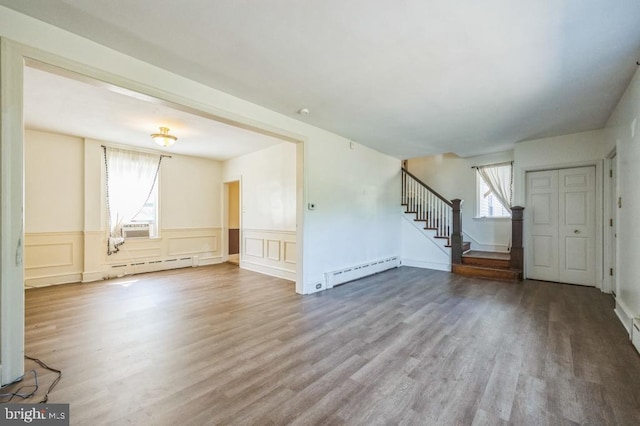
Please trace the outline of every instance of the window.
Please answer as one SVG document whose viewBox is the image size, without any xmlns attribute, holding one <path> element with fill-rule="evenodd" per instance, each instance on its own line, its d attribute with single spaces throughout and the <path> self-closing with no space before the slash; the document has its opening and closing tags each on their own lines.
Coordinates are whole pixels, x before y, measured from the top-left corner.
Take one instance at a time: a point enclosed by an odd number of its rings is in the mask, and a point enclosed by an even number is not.
<svg viewBox="0 0 640 426">
<path fill-rule="evenodd" d="M 137 236 L 142 237 L 146 236 L 151 237 L 155 237 L 158 233 L 157 229 L 158 217 L 158 183 L 157 180 L 146 202 L 142 208 L 130 221 L 125 227 L 127 234 L 131 237 Z M 144 230 L 148 228 L 148 232 Z"/>
<path fill-rule="evenodd" d="M 157 235 L 157 215 L 158 197 L 157 180 L 162 156 L 105 147 L 106 195 L 106 203 L 108 211 L 109 229 L 109 236 L 108 255 L 116 253 L 127 238 L 147 238 Z"/>
<path fill-rule="evenodd" d="M 510 217 L 511 213 L 510 209 L 511 205 L 512 183 L 512 163 L 507 163 L 476 167 L 477 196 L 476 209 L 476 217 Z"/>
</svg>

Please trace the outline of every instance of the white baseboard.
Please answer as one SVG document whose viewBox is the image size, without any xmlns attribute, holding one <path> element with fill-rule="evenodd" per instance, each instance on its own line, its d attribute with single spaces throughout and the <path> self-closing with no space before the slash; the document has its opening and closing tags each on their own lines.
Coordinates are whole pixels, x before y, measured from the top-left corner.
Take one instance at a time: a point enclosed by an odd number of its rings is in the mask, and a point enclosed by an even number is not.
<svg viewBox="0 0 640 426">
<path fill-rule="evenodd" d="M 199 257 L 199 262 L 197 266 L 205 266 L 219 264 L 224 262 L 224 258 L 221 256 L 212 256 L 210 257 Z"/>
<path fill-rule="evenodd" d="M 25 279 L 24 286 L 27 288 L 34 288 L 45 287 L 53 285 L 67 284 L 72 283 L 77 283 L 81 282 L 82 278 L 82 273 L 72 273 L 70 274 L 65 274 L 55 275 Z"/>
<path fill-rule="evenodd" d="M 312 294 L 318 292 L 323 291 L 327 289 L 325 280 L 316 280 L 318 281 L 313 281 L 313 283 L 312 284 L 305 287 L 305 291 L 301 294 Z"/>
<path fill-rule="evenodd" d="M 295 282 L 296 280 L 296 271 L 287 270 L 280 268 L 268 266 L 263 265 L 244 260 L 240 260 L 240 268 L 256 272 L 275 277 L 284 279 Z"/>
<path fill-rule="evenodd" d="M 631 339 L 632 327 L 632 323 L 633 315 L 631 312 L 622 301 L 616 298 L 616 305 L 614 311 L 624 327 Z"/>
<path fill-rule="evenodd" d="M 451 270 L 451 265 L 447 263 L 442 263 L 425 261 L 408 259 L 403 258 L 401 261 L 401 266 L 406 266 L 427 269 L 443 271 L 450 272 Z"/>
<path fill-rule="evenodd" d="M 107 269 L 100 271 L 95 271 L 71 274 L 66 274 L 47 276 L 25 279 L 25 288 L 47 287 L 46 286 L 65 284 L 82 282 L 87 283 L 99 281 L 109 278 L 115 278 L 114 272 Z M 134 275 L 138 273 L 155 272 L 165 270 L 174 269 L 173 265 L 158 263 L 156 267 L 154 264 L 149 265 L 143 269 L 141 268 L 127 268 L 123 269 L 124 275 Z M 223 262 L 223 258 L 220 256 L 217 257 L 212 256 L 208 257 L 199 257 L 197 265 L 193 265 L 194 267 L 218 264 Z M 187 262 L 176 266 L 179 268 L 191 267 Z"/>
<path fill-rule="evenodd" d="M 83 272 L 82 275 L 82 283 L 86 283 L 93 282 L 101 280 L 103 280 L 105 275 L 105 271 L 95 271 L 91 272 Z"/>
</svg>

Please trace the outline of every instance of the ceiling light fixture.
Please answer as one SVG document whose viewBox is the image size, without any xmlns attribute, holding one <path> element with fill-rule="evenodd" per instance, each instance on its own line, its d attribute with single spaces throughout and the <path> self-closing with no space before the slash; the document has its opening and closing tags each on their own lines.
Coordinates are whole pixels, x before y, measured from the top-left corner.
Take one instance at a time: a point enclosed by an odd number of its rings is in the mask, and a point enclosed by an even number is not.
<svg viewBox="0 0 640 426">
<path fill-rule="evenodd" d="M 177 141 L 177 137 L 169 134 L 169 128 L 165 127 L 160 127 L 160 133 L 151 134 L 151 136 L 157 144 L 163 147 L 168 147 L 172 145 Z"/>
<path fill-rule="evenodd" d="M 298 112 L 298 114 L 303 115 L 308 115 L 310 114 L 310 110 L 307 108 L 301 108 Z"/>
</svg>

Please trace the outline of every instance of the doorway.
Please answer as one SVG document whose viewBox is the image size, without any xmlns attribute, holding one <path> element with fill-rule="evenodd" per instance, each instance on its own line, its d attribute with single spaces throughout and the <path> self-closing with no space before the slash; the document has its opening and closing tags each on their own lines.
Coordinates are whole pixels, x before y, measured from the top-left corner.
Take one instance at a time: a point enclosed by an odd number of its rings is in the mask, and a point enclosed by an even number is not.
<svg viewBox="0 0 640 426">
<path fill-rule="evenodd" d="M 4 38 L 0 40 L 0 54 L 2 65 L 0 72 L 1 111 L 2 131 L 0 135 L 0 171 L 3 178 L 3 187 L 0 191 L 1 206 L 0 251 L 4 254 L 0 260 L 0 313 L 1 322 L 0 333 L 0 384 L 9 383 L 24 374 L 24 287 L 16 284 L 24 282 L 24 176 L 23 164 L 24 132 L 23 109 L 23 77 L 25 64 L 64 73 L 69 72 L 78 74 L 99 82 L 101 86 L 113 88 L 117 87 L 120 93 L 136 94 L 135 98 L 151 100 L 156 104 L 173 106 L 180 110 L 243 129 L 274 137 L 297 144 L 297 174 L 296 187 L 300 195 L 296 201 L 296 212 L 298 231 L 298 243 L 295 248 L 296 259 L 301 259 L 295 272 L 296 284 L 295 291 L 301 294 L 311 291 L 303 286 L 303 246 L 302 241 L 304 226 L 304 140 L 297 133 L 271 126 L 263 125 L 249 119 L 238 120 L 239 115 L 203 102 L 194 97 L 184 97 L 176 94 L 168 78 L 156 86 L 138 83 L 138 79 L 132 79 L 57 56 L 52 53 L 21 45 Z M 131 76 L 135 75 L 135 67 L 129 67 L 127 72 Z M 127 66 L 122 64 L 122 71 L 127 70 Z"/>
<path fill-rule="evenodd" d="M 592 286 L 596 285 L 596 173 L 595 166 L 527 172 L 526 177 L 527 204 L 526 219 L 528 224 L 527 239 L 528 243 L 526 272 L 527 278 L 548 281 Z"/>
<path fill-rule="evenodd" d="M 231 182 L 225 183 L 226 191 L 227 235 L 227 242 L 228 262 L 236 265 L 240 265 L 240 221 L 241 223 L 240 214 L 240 181 L 233 181 Z"/>
</svg>

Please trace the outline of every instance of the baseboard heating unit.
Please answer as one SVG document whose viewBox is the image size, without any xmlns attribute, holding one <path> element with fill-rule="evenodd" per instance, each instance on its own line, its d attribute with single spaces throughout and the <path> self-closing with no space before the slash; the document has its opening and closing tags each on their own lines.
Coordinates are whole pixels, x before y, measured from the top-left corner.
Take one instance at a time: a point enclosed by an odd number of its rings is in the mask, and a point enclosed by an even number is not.
<svg viewBox="0 0 640 426">
<path fill-rule="evenodd" d="M 197 257 L 187 257 L 148 261 L 126 263 L 124 264 L 114 264 L 110 266 L 107 278 L 118 277 L 142 273 L 190 267 L 198 266 L 198 258 Z"/>
<path fill-rule="evenodd" d="M 384 259 L 370 262 L 326 273 L 325 274 L 326 288 L 329 289 L 341 284 L 358 279 L 400 266 L 400 260 L 398 256 L 394 256 Z"/>
</svg>

